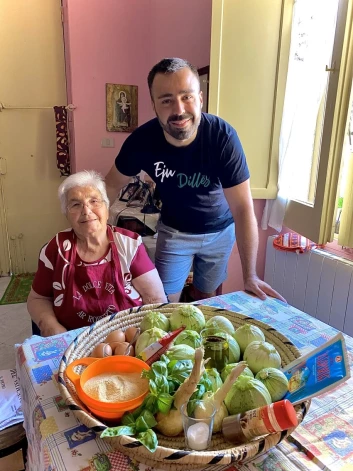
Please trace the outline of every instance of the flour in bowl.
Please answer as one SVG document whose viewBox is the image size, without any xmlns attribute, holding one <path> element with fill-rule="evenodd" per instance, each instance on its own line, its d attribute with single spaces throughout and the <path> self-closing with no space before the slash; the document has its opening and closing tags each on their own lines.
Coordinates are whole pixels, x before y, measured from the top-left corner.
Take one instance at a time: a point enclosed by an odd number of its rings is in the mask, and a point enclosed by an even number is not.
<svg viewBox="0 0 353 471">
<path fill-rule="evenodd" d="M 131 400 L 139 396 L 148 389 L 148 380 L 140 377 L 140 373 L 122 373 L 118 374 L 112 373 L 104 373 L 89 379 L 84 385 L 83 388 L 84 392 L 93 398 L 102 402 L 119 402 Z"/>
</svg>

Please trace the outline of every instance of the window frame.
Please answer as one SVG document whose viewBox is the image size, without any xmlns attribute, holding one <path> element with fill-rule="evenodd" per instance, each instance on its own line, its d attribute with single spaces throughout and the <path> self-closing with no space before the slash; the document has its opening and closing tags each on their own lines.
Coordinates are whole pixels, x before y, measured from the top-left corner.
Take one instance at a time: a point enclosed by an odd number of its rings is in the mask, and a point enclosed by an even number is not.
<svg viewBox="0 0 353 471">
<path fill-rule="evenodd" d="M 283 108 L 290 47 L 291 26 L 294 0 L 253 0 L 246 2 L 230 0 L 212 0 L 212 21 L 209 100 L 209 112 L 223 118 L 237 130 L 245 151 L 251 175 L 251 192 L 254 199 L 275 199 L 277 194 L 279 145 L 279 138 Z M 245 46 L 248 44 L 258 47 L 253 51 Z M 242 27 L 245 37 L 241 37 L 238 27 Z M 253 145 L 258 140 L 262 145 Z M 249 84 L 252 80 L 253 88 Z"/>
<path fill-rule="evenodd" d="M 344 132 L 348 110 L 349 98 L 352 82 L 352 72 L 347 65 L 349 58 L 345 57 L 350 46 L 345 44 L 351 35 L 352 26 L 351 21 L 352 0 L 340 0 L 338 7 L 337 22 L 331 64 L 334 64 L 334 71 L 327 71 L 330 75 L 327 91 L 325 115 L 322 130 L 322 137 L 317 176 L 315 200 L 312 205 L 304 202 L 289 200 L 284 220 L 284 225 L 295 231 L 320 244 L 333 240 L 335 223 L 334 216 L 336 205 Z M 329 64 L 325 65 L 329 68 L 333 67 Z"/>
</svg>

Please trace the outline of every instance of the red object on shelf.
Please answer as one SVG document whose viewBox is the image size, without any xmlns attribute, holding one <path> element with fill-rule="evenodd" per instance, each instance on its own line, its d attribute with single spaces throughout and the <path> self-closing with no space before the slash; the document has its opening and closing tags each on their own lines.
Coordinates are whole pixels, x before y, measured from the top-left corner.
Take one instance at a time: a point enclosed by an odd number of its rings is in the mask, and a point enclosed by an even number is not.
<svg viewBox="0 0 353 471">
<path fill-rule="evenodd" d="M 281 234 L 276 237 L 273 241 L 273 245 L 275 249 L 285 251 L 300 253 L 304 253 L 316 248 L 324 248 L 325 244 L 321 245 L 314 242 L 295 232 L 291 232 L 289 233 Z"/>
</svg>

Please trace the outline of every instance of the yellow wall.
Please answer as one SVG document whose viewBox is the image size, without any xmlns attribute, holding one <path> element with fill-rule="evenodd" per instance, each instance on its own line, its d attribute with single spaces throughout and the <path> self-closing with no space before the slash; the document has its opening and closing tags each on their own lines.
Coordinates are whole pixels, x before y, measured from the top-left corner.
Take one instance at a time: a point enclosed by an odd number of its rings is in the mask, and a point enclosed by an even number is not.
<svg viewBox="0 0 353 471">
<path fill-rule="evenodd" d="M 0 76 L 0 101 L 7 107 L 0 112 L 0 152 L 2 173 L 0 177 L 0 275 L 10 272 L 36 271 L 39 250 L 42 245 L 55 235 L 58 230 L 66 227 L 66 220 L 60 213 L 57 197 L 57 189 L 60 183 L 60 175 L 56 165 L 56 147 L 55 124 L 53 105 L 66 105 L 66 93 L 63 36 L 62 32 L 60 0 L 1 0 L 0 59 L 2 72 Z"/>
</svg>

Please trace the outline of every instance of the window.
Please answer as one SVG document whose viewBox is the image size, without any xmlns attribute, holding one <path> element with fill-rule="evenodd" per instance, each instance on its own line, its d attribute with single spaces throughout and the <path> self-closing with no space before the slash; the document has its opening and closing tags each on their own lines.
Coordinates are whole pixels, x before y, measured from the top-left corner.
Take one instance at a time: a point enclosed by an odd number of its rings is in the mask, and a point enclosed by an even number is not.
<svg viewBox="0 0 353 471">
<path fill-rule="evenodd" d="M 284 225 L 319 243 L 331 240 L 336 222 L 337 194 L 343 145 L 352 79 L 353 63 L 353 0 L 253 0 L 249 1 L 213 0 L 212 17 L 209 110 L 227 121 L 237 130 L 246 154 L 251 176 L 252 197 L 267 200 L 262 227 L 272 226 L 280 231 L 285 213 Z M 306 40 L 314 40 L 314 48 L 310 49 L 312 65 L 309 61 L 308 75 L 311 87 L 304 78 L 300 87 L 293 87 L 302 99 L 295 140 L 291 150 L 292 160 L 288 168 L 288 177 L 278 193 L 278 184 L 282 177 L 281 158 L 284 142 L 280 137 L 287 110 L 284 106 L 290 68 L 290 55 L 294 23 L 297 34 L 296 40 L 298 56 L 296 65 L 299 70 Z M 344 231 L 343 227 L 348 226 L 353 212 L 353 189 L 351 206 L 347 205 L 348 198 L 344 195 L 340 223 L 340 233 Z M 313 22 L 309 14 L 303 22 L 293 23 L 294 15 L 305 6 L 311 14 L 316 14 Z M 294 191 L 281 202 L 281 193 L 294 181 Z M 282 215 L 279 223 L 268 216 L 280 207 Z M 286 99 L 296 112 L 298 94 Z M 353 188 L 353 162 L 346 172 L 352 182 L 346 188 Z M 289 136 L 294 129 L 289 125 L 286 131 Z M 311 34 L 312 25 L 317 29 Z"/>
<path fill-rule="evenodd" d="M 316 77 L 318 90 L 322 86 L 322 93 L 315 109 L 315 100 L 310 101 L 312 96 L 308 97 L 307 105 L 302 108 L 302 131 L 306 137 L 305 146 L 300 142 L 302 134 L 298 132 L 295 150 L 288 165 L 287 172 L 288 179 L 295 182 L 288 195 L 289 199 L 283 224 L 318 243 L 325 243 L 332 239 L 336 223 L 337 198 L 342 155 L 347 126 L 352 82 L 353 51 L 352 24 L 352 3 L 348 0 L 340 0 L 336 2 L 324 0 L 317 1 L 297 0 L 297 5 L 308 5 L 319 7 L 315 14 L 320 15 L 326 30 L 329 34 L 330 25 L 322 14 L 323 7 L 330 14 L 326 18 L 336 18 L 331 46 L 328 33 L 324 43 L 318 46 L 317 53 L 320 57 L 322 73 Z M 313 134 L 311 129 L 305 129 L 305 123 L 315 123 Z M 300 152 L 305 157 L 301 163 L 295 154 Z M 337 15 L 332 15 L 333 3 L 336 3 Z M 323 87 L 322 74 L 327 74 L 327 78 Z M 289 63 L 288 77 L 290 81 L 291 55 Z M 286 114 L 286 95 L 283 116 L 284 121 Z M 303 34 L 303 25 L 298 29 L 299 35 Z M 341 174 L 349 179 L 349 171 Z M 323 45 L 326 46 L 326 59 L 323 53 Z M 312 61 L 316 61 L 317 57 L 313 56 Z M 329 61 L 331 53 L 329 47 L 332 51 L 331 61 Z"/>
<path fill-rule="evenodd" d="M 212 0 L 212 18 L 209 97 L 209 112 L 217 115 L 229 122 L 237 131 L 246 154 L 251 176 L 251 189 L 253 198 L 258 199 L 275 198 L 277 193 L 278 144 L 288 63 L 292 13 L 294 0 Z"/>
</svg>

